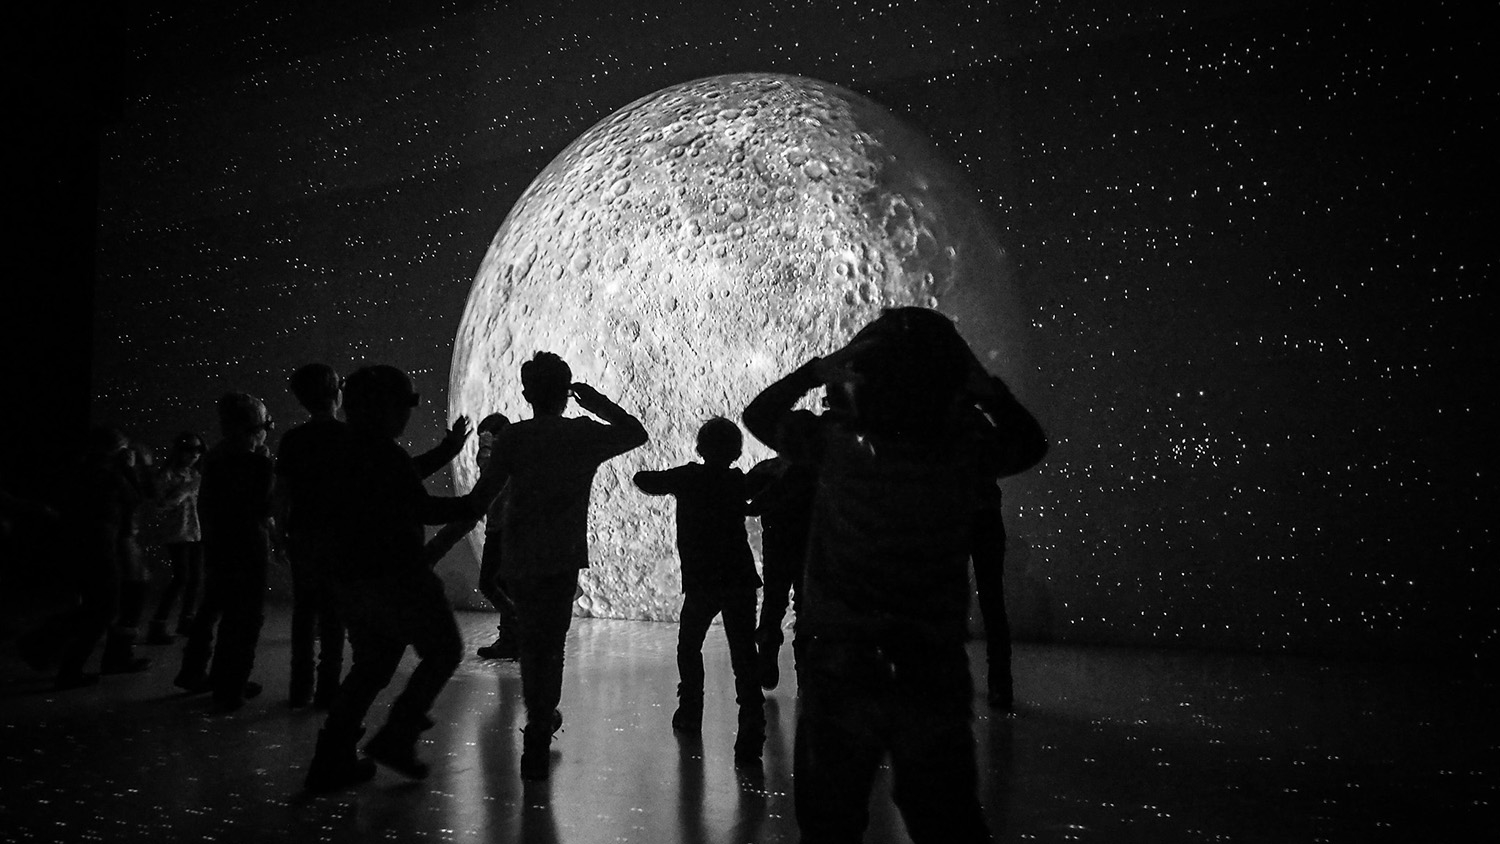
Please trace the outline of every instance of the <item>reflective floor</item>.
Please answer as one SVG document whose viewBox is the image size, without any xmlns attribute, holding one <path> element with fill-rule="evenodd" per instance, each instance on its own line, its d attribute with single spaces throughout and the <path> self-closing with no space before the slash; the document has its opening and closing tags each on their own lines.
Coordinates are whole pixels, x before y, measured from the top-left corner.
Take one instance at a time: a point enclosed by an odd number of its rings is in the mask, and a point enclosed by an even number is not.
<svg viewBox="0 0 1500 844">
<path fill-rule="evenodd" d="M 731 763 L 734 715 L 726 645 L 716 628 L 706 648 L 709 688 L 701 746 L 680 742 L 669 728 L 675 684 L 675 625 L 576 619 L 569 640 L 563 702 L 566 724 L 555 746 L 553 781 L 537 786 L 519 780 L 519 678 L 516 665 L 468 658 L 440 700 L 421 752 L 435 764 L 430 780 L 413 784 L 383 769 L 372 783 L 345 793 L 308 799 L 298 793 L 321 714 L 285 708 L 288 618 L 277 609 L 263 633 L 256 675 L 267 691 L 233 716 L 210 716 L 205 698 L 180 696 L 170 683 L 181 651 L 168 645 L 142 649 L 158 661 L 143 674 L 107 677 L 96 687 L 59 694 L 17 659 L 13 640 L 0 646 L 0 837 L 5 842 L 346 841 L 521 842 L 683 844 L 797 841 L 790 770 L 796 691 L 786 650 L 783 686 L 769 695 L 769 741 L 761 773 L 738 772 Z M 1020 645 L 1014 659 L 1019 711 L 1014 717 L 994 717 L 980 705 L 975 726 L 982 799 L 998 840 L 1050 842 L 1426 842 L 1495 840 L 1500 758 L 1497 691 L 1472 679 L 1445 679 L 1403 667 L 1174 652 Z M 908 841 L 884 779 L 874 793 L 868 842 Z M 470 651 L 493 634 L 492 615 L 460 613 Z M 381 721 L 389 694 L 378 701 L 371 721 Z"/>
</svg>

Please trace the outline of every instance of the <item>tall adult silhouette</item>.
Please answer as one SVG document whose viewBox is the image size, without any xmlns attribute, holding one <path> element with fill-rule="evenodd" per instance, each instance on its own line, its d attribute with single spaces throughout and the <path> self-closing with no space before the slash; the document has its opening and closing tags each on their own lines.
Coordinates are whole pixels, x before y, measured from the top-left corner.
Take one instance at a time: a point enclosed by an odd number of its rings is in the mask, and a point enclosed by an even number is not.
<svg viewBox="0 0 1500 844">
<path fill-rule="evenodd" d="M 804 843 L 859 841 L 868 822 L 868 800 L 876 769 L 887 754 L 891 761 L 894 799 L 916 844 L 992 840 L 976 793 L 977 775 L 970 724 L 973 688 L 966 654 L 971 521 L 980 482 L 1027 469 L 1041 459 L 1046 447 L 1040 428 L 998 379 L 988 377 L 948 319 L 934 310 L 889 308 L 836 353 L 809 361 L 761 392 L 745 410 L 744 422 L 752 434 L 791 460 L 814 465 L 819 475 L 806 556 L 804 616 L 798 619 L 800 700 L 794 766 L 796 812 Z M 819 386 L 841 396 L 849 410 L 820 416 L 794 413 L 794 404 Z M 972 411 L 976 403 L 985 409 L 986 420 Z"/>
</svg>

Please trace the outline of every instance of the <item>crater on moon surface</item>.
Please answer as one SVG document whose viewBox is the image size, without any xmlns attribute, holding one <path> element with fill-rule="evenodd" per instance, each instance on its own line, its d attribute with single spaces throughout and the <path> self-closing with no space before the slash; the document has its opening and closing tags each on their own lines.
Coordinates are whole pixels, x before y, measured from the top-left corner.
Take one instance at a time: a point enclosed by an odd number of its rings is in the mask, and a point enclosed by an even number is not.
<svg viewBox="0 0 1500 844">
<path fill-rule="evenodd" d="M 694 458 L 694 434 L 705 419 L 718 414 L 734 420 L 759 390 L 809 358 L 835 349 L 888 305 L 932 307 L 954 318 L 960 331 L 991 370 L 1010 376 L 1018 315 L 1011 303 L 1009 263 L 984 212 L 955 169 L 941 160 L 926 138 L 862 95 L 817 80 L 778 74 L 735 74 L 701 79 L 660 90 L 616 111 L 573 142 L 533 181 L 504 220 L 479 267 L 457 335 L 450 379 L 450 419 L 500 411 L 515 421 L 532 415 L 520 394 L 519 366 L 539 350 L 556 351 L 573 367 L 575 380 L 589 382 L 642 420 L 652 441 L 600 468 L 593 490 L 589 524 L 591 568 L 583 571 L 575 613 L 602 617 L 676 621 L 681 599 L 672 499 L 641 495 L 629 480 L 637 469 L 670 467 Z M 470 453 L 453 464 L 457 485 L 466 491 L 477 479 Z M 771 454 L 747 435 L 741 469 Z"/>
</svg>

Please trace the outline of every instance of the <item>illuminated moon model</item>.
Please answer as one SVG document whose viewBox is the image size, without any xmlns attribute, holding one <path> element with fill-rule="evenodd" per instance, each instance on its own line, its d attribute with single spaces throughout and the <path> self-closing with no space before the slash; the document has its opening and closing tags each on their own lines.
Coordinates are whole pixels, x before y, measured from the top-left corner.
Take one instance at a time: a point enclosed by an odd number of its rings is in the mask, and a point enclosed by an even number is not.
<svg viewBox="0 0 1500 844">
<path fill-rule="evenodd" d="M 532 415 L 521 395 L 518 367 L 538 350 L 557 352 L 572 366 L 575 379 L 591 384 L 642 420 L 651 438 L 648 445 L 601 467 L 593 488 L 589 526 L 591 567 L 583 572 L 575 612 L 583 616 L 676 621 L 681 600 L 672 500 L 638 493 L 629 478 L 641 468 L 665 468 L 694 459 L 694 438 L 700 423 L 717 414 L 735 421 L 759 390 L 811 357 L 833 351 L 886 306 L 930 306 L 952 317 L 981 360 L 1001 375 L 1011 375 L 1016 328 L 1007 260 L 981 207 L 954 168 L 940 161 L 928 140 L 865 97 L 827 83 L 788 75 L 736 73 L 668 87 L 621 108 L 571 143 L 531 184 L 500 226 L 477 273 L 456 339 L 450 386 L 450 420 L 501 411 L 515 421 Z M 454 463 L 458 488 L 468 490 L 477 478 L 472 457 Z M 741 469 L 771 455 L 748 435 Z"/>
</svg>

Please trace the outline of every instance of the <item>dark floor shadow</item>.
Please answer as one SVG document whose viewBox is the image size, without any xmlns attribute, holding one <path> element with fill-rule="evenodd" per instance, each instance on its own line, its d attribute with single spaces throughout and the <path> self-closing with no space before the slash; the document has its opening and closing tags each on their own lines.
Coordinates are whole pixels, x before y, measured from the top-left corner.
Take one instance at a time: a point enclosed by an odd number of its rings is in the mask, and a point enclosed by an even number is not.
<svg viewBox="0 0 1500 844">
<path fill-rule="evenodd" d="M 766 777 L 762 765 L 741 765 L 736 767 L 736 777 L 738 788 L 738 798 L 735 817 L 728 840 L 739 841 L 759 841 L 766 816 L 766 806 L 769 796 L 766 787 Z"/>
<path fill-rule="evenodd" d="M 522 686 L 519 677 L 510 673 L 502 673 L 497 678 L 497 702 L 480 755 L 481 775 L 485 782 L 496 784 L 498 790 L 515 795 L 520 809 L 514 839 L 503 833 L 508 817 L 500 817 L 495 810 L 504 806 L 507 801 L 491 801 L 485 827 L 496 831 L 493 841 L 514 841 L 518 844 L 562 844 L 555 817 L 552 780 L 531 781 L 520 778 L 517 745 L 523 722 Z"/>
<path fill-rule="evenodd" d="M 520 817 L 518 844 L 561 844 L 557 829 L 553 806 L 552 784 L 550 779 L 536 781 L 522 780 L 522 790 L 523 804 Z"/>
<path fill-rule="evenodd" d="M 990 710 L 990 717 L 976 748 L 981 779 L 988 784 L 981 791 L 981 799 L 991 826 L 991 833 L 997 841 L 1008 840 L 1006 833 L 1012 811 L 1013 779 L 1015 775 L 1014 760 L 1015 742 L 1014 729 L 1017 718 L 1015 714 Z"/>
<path fill-rule="evenodd" d="M 704 750 L 701 736 L 675 732 L 679 747 L 679 790 L 678 801 L 679 827 L 683 844 L 709 844 L 709 838 L 704 819 L 705 784 L 704 779 Z"/>
</svg>

